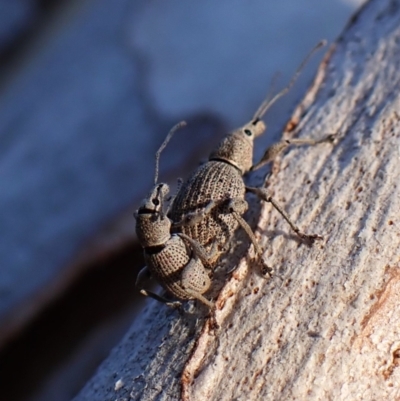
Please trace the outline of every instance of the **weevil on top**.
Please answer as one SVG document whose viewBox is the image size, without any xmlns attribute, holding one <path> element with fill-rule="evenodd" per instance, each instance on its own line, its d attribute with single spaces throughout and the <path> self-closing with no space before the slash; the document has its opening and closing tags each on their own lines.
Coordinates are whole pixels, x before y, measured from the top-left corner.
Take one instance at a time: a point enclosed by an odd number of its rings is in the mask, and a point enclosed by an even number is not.
<svg viewBox="0 0 400 401">
<path fill-rule="evenodd" d="M 166 183 L 158 183 L 158 174 L 159 158 L 161 153 L 177 129 L 187 124 L 183 121 L 172 128 L 156 154 L 156 162 L 154 186 L 147 197 L 143 201 L 134 215 L 136 220 L 136 232 L 140 243 L 143 248 L 146 265 L 139 273 L 136 281 L 136 285 L 142 294 L 151 297 L 172 307 L 180 307 L 180 301 L 175 302 L 143 288 L 152 275 L 164 289 L 180 300 L 197 299 L 212 310 L 215 305 L 202 295 L 209 289 L 211 283 L 210 276 L 211 272 L 210 263 L 213 258 L 213 249 L 209 254 L 199 243 L 183 233 L 171 234 L 171 220 L 167 217 L 168 209 L 164 210 L 170 188 Z"/>
<path fill-rule="evenodd" d="M 263 251 L 257 241 L 252 229 L 242 216 L 249 206 L 245 199 L 246 192 L 254 193 L 266 202 L 270 202 L 273 206 L 284 218 L 299 237 L 311 243 L 323 237 L 316 234 L 305 234 L 295 225 L 284 211 L 268 193 L 265 188 L 246 187 L 243 178 L 244 174 L 269 162 L 289 146 L 312 145 L 333 141 L 334 135 L 329 135 L 319 140 L 305 139 L 282 140 L 268 149 L 259 163 L 253 166 L 253 140 L 266 131 L 266 125 L 261 119 L 267 111 L 276 101 L 290 90 L 306 63 L 316 50 L 325 45 L 326 41 L 321 41 L 307 56 L 297 70 L 287 87 L 277 94 L 270 100 L 263 101 L 251 120 L 246 124 L 225 137 L 211 154 L 207 162 L 197 168 L 194 172 L 181 187 L 174 199 L 168 215 L 173 222 L 173 228 L 175 232 L 185 234 L 201 245 L 207 252 L 214 251 L 209 260 L 211 268 L 215 267 L 221 255 L 225 253 L 229 246 L 230 241 L 235 231 L 239 226 L 244 229 L 255 248 L 257 256 L 262 263 L 262 273 L 270 275 L 274 272 L 262 259 Z"/>
</svg>

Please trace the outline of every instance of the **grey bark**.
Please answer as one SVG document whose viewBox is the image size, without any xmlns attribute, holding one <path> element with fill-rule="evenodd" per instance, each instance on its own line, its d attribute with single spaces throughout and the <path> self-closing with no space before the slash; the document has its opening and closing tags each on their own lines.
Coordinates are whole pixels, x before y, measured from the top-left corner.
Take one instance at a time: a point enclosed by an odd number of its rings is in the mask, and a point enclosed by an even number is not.
<svg viewBox="0 0 400 401">
<path fill-rule="evenodd" d="M 207 321 L 190 319 L 151 301 L 135 322 L 130 331 L 75 400 L 254 400 L 377 400 L 400 399 L 400 224 L 398 219 L 400 207 L 400 115 L 400 0 L 375 0 L 370 2 L 352 19 L 342 35 L 331 48 L 320 67 L 313 85 L 295 111 L 283 137 L 318 137 L 327 133 L 338 132 L 338 139 L 335 145 L 293 149 L 274 163 L 273 172 L 268 184 L 275 197 L 304 231 L 321 233 L 326 239 L 310 248 L 296 240 L 283 220 L 267 203 L 257 218 L 257 234 L 266 250 L 265 259 L 277 272 L 271 281 L 261 277 L 249 251 L 218 295 L 216 319 L 221 328 L 212 331 Z"/>
</svg>

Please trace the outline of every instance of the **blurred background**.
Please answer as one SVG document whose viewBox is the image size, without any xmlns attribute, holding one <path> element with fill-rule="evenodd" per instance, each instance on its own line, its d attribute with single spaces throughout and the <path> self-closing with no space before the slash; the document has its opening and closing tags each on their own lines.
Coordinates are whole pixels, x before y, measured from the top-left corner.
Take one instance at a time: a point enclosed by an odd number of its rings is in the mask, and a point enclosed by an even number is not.
<svg viewBox="0 0 400 401">
<path fill-rule="evenodd" d="M 205 0 L 194 2 L 179 0 L 0 0 L 0 386 L 3 399 L 37 401 L 70 400 L 81 388 L 131 324 L 145 302 L 134 287 L 135 276 L 143 264 L 141 252 L 135 238 L 133 212 L 152 185 L 154 174 L 154 154 L 169 129 L 182 118 L 188 120 L 188 127 L 177 134 L 161 157 L 161 179 L 174 183 L 178 176 L 185 177 L 207 154 L 223 133 L 247 122 L 266 95 L 274 73 L 281 72 L 275 90 L 285 86 L 303 58 L 320 39 L 325 38 L 332 42 L 340 33 L 362 0 L 251 0 Z M 277 139 L 294 106 L 301 99 L 315 72 L 323 51 L 309 64 L 291 92 L 270 110 L 265 118 L 269 128 L 267 134 L 257 142 L 256 159 L 266 147 Z"/>
</svg>

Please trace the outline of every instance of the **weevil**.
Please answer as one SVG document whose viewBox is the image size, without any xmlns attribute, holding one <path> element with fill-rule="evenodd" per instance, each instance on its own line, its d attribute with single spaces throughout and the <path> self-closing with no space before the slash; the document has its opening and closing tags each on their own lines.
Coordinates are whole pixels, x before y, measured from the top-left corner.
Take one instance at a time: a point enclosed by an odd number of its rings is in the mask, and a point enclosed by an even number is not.
<svg viewBox="0 0 400 401">
<path fill-rule="evenodd" d="M 182 232 L 202 245 L 208 251 L 217 244 L 217 251 L 213 254 L 211 265 L 215 267 L 221 255 L 226 252 L 230 241 L 235 231 L 239 226 L 244 229 L 254 246 L 258 258 L 263 262 L 263 274 L 272 274 L 273 270 L 265 264 L 262 258 L 263 251 L 257 241 L 252 229 L 242 216 L 246 212 L 248 205 L 245 199 L 246 192 L 253 192 L 262 199 L 272 204 L 275 208 L 289 223 L 299 237 L 310 242 L 323 238 L 316 234 L 305 234 L 293 223 L 288 216 L 273 198 L 269 196 L 263 188 L 246 187 L 243 178 L 244 174 L 270 161 L 286 148 L 291 145 L 313 145 L 324 142 L 332 142 L 334 136 L 330 135 L 320 140 L 305 139 L 285 140 L 273 145 L 267 150 L 259 163 L 253 166 L 253 140 L 266 131 L 266 125 L 261 119 L 272 105 L 282 96 L 288 92 L 296 80 L 308 60 L 316 50 L 325 45 L 325 40 L 316 45 L 301 64 L 287 86 L 270 100 L 264 100 L 250 121 L 246 124 L 225 137 L 211 154 L 208 161 L 197 168 L 194 172 L 181 187 L 172 204 L 169 215 L 173 222 L 173 229 L 177 232 Z"/>
<path fill-rule="evenodd" d="M 152 275 L 163 288 L 180 300 L 197 299 L 210 308 L 214 309 L 214 304 L 202 295 L 209 289 L 211 282 L 210 277 L 211 271 L 209 267 L 213 250 L 209 254 L 199 243 L 183 233 L 171 234 L 171 221 L 167 216 L 168 209 L 163 211 L 170 189 L 167 183 L 157 183 L 158 179 L 159 160 L 161 153 L 177 129 L 185 125 L 185 122 L 181 122 L 172 128 L 156 154 L 156 162 L 154 186 L 147 197 L 143 200 L 139 208 L 134 214 L 136 221 L 136 232 L 140 243 L 143 248 L 146 265 L 139 273 L 136 281 L 136 285 L 142 294 L 151 297 L 172 307 L 180 307 L 180 301 L 173 302 L 164 297 L 145 289 L 144 285 Z"/>
</svg>

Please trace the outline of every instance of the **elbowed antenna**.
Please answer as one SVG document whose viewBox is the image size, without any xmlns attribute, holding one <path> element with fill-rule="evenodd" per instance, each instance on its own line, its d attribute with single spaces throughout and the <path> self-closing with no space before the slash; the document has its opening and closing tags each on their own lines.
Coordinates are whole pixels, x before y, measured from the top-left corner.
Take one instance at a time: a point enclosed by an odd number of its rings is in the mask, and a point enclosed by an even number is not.
<svg viewBox="0 0 400 401">
<path fill-rule="evenodd" d="M 322 40 L 314 47 L 302 62 L 296 71 L 294 75 L 289 83 L 282 91 L 278 93 L 270 100 L 268 95 L 265 101 L 264 100 L 256 112 L 253 117 L 253 121 L 260 120 L 263 116 L 268 110 L 279 98 L 283 96 L 289 91 L 296 81 L 300 74 L 303 69 L 313 54 L 322 47 L 327 44 L 327 40 Z"/>
<path fill-rule="evenodd" d="M 172 128 L 169 132 L 167 136 L 162 144 L 156 153 L 156 159 L 155 173 L 154 184 L 156 185 L 158 180 L 159 170 L 159 160 L 161 153 L 167 145 L 170 140 L 176 131 L 181 128 L 187 125 L 186 121 L 181 121 Z"/>
</svg>

